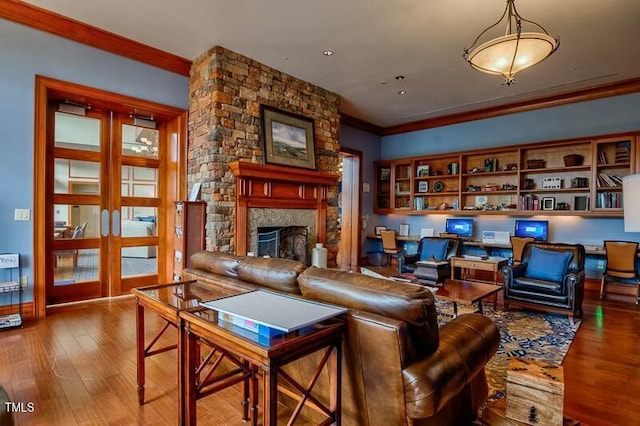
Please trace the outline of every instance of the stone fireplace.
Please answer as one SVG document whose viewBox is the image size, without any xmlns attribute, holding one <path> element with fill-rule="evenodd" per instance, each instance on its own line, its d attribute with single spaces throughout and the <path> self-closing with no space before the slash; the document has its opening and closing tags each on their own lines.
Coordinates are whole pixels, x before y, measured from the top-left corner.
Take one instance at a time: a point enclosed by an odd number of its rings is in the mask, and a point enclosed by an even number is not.
<svg viewBox="0 0 640 426">
<path fill-rule="evenodd" d="M 295 259 L 307 263 L 310 258 L 310 248 L 317 242 L 326 243 L 327 227 L 327 187 L 334 184 L 338 178 L 338 174 L 320 172 L 269 165 L 262 165 L 239 161 L 230 163 L 230 167 L 236 178 L 236 233 L 234 242 L 236 254 L 244 255 L 250 252 L 258 253 L 259 244 L 258 231 L 265 228 L 272 230 L 289 227 L 306 230 L 306 245 L 304 249 L 304 259 Z"/>
<path fill-rule="evenodd" d="M 201 182 L 201 197 L 207 202 L 206 243 L 207 250 L 244 254 L 248 251 L 254 251 L 247 237 L 253 230 L 248 229 L 247 221 L 252 209 L 282 209 L 294 211 L 312 210 L 310 223 L 294 221 L 286 225 L 314 226 L 309 231 L 309 244 L 322 241 L 328 249 L 329 264 L 335 261 L 339 237 L 337 225 L 338 215 L 337 198 L 338 192 L 337 179 L 329 179 L 323 184 L 308 182 L 302 185 L 298 182 L 289 189 L 296 192 L 302 191 L 301 203 L 280 204 L 277 192 L 268 207 L 256 202 L 244 213 L 238 213 L 238 199 L 244 197 L 237 186 L 237 178 L 231 170 L 230 163 L 239 160 L 266 167 L 271 165 L 263 165 L 263 146 L 261 137 L 260 104 L 313 119 L 315 131 L 316 170 L 301 170 L 324 177 L 338 173 L 339 159 L 339 95 L 271 68 L 252 59 L 218 46 L 193 61 L 189 84 L 190 102 L 188 127 L 189 131 L 187 182 L 190 189 L 195 182 Z M 281 167 L 275 172 L 286 176 L 300 169 Z M 280 184 L 270 188 L 251 188 L 256 193 L 272 190 Z M 278 226 L 280 223 L 267 223 L 263 226 Z"/>
<path fill-rule="evenodd" d="M 311 209 L 291 209 L 269 208 L 250 208 L 248 211 L 248 242 L 247 251 L 260 255 L 259 244 L 259 233 L 262 228 L 282 229 L 292 225 L 305 228 L 307 236 L 307 243 L 306 258 L 310 260 L 310 252 L 316 241 L 315 211 Z"/>
</svg>

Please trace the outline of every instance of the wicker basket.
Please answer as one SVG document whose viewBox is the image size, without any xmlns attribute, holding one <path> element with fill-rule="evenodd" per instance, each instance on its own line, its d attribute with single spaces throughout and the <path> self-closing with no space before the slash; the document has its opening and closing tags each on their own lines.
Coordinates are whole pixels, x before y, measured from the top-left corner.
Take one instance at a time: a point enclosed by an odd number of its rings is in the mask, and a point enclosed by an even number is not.
<svg viewBox="0 0 640 426">
<path fill-rule="evenodd" d="M 567 155 L 563 157 L 565 166 L 581 166 L 583 163 L 583 156 L 578 154 L 570 154 L 572 155 Z"/>
<path fill-rule="evenodd" d="M 545 160 L 541 159 L 529 159 L 531 160 L 527 160 L 527 168 L 530 169 L 535 169 L 544 168 L 545 166 Z"/>
</svg>

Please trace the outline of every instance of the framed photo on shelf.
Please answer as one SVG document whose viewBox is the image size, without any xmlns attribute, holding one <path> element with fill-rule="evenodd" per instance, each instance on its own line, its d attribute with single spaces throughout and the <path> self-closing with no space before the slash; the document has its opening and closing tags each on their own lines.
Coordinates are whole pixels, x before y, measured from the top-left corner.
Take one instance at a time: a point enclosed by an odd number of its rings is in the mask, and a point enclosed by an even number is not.
<svg viewBox="0 0 640 426">
<path fill-rule="evenodd" d="M 316 170 L 314 131 L 314 120 L 303 116 L 294 114 L 263 105 L 260 108 L 264 158 L 265 164 L 276 164 Z"/>
<path fill-rule="evenodd" d="M 553 197 L 546 197 L 542 199 L 542 210 L 554 210 L 555 206 L 555 198 Z"/>
<path fill-rule="evenodd" d="M 381 181 L 385 181 L 390 179 L 390 174 L 391 170 L 390 167 L 382 167 L 384 168 L 380 168 L 380 179 Z"/>
<path fill-rule="evenodd" d="M 408 237 L 409 235 L 409 224 L 400 224 L 399 229 L 398 235 Z"/>
<path fill-rule="evenodd" d="M 386 226 L 375 226 L 374 231 L 375 229 L 375 235 L 377 236 L 381 236 L 381 232 L 387 229 Z"/>
<path fill-rule="evenodd" d="M 424 177 L 429 176 L 430 170 L 430 166 L 428 165 L 418 165 L 416 168 L 416 177 Z"/>
<path fill-rule="evenodd" d="M 418 183 L 418 192 L 428 192 L 429 190 L 429 182 L 427 181 L 421 181 L 419 182 Z"/>
</svg>

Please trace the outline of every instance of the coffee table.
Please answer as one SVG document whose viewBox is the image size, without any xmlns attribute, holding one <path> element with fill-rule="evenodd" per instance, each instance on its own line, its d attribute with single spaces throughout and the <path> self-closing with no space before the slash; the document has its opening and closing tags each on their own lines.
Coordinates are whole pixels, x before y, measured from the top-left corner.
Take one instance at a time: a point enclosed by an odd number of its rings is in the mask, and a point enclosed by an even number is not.
<svg viewBox="0 0 640 426">
<path fill-rule="evenodd" d="M 452 279 L 445 280 L 444 286 L 438 288 L 434 295 L 438 299 L 449 301 L 453 303 L 453 318 L 457 317 L 457 303 L 478 303 L 478 312 L 482 314 L 483 312 L 482 299 L 495 294 L 500 291 L 503 287 L 494 285 L 475 282 Z"/>
</svg>

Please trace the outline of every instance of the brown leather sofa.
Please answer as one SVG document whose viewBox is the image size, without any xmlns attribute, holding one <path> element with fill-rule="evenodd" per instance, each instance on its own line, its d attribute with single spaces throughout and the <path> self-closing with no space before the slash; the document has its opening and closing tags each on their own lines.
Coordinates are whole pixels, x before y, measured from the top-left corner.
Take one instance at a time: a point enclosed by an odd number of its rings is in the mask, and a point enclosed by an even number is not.
<svg viewBox="0 0 640 426">
<path fill-rule="evenodd" d="M 241 257 L 211 252 L 198 252 L 191 257 L 191 267 L 183 272 L 185 280 L 195 279 L 214 285 L 236 290 L 263 288 L 294 294 L 310 299 L 343 306 L 349 309 L 346 319 L 348 326 L 344 342 L 342 402 L 343 425 L 463 425 L 472 421 L 488 394 L 484 366 L 497 350 L 499 342 L 499 329 L 490 319 L 478 314 L 463 315 L 438 328 L 433 294 L 423 286 L 378 279 L 359 274 L 312 267 L 307 269 L 300 263 L 288 260 Z M 287 371 L 295 378 L 307 377 L 317 364 L 313 356 L 294 362 Z M 319 382 L 320 389 L 314 395 L 323 400 L 330 382 L 323 374 Z M 314 423 L 316 414 L 308 410 L 306 414 Z"/>
</svg>

